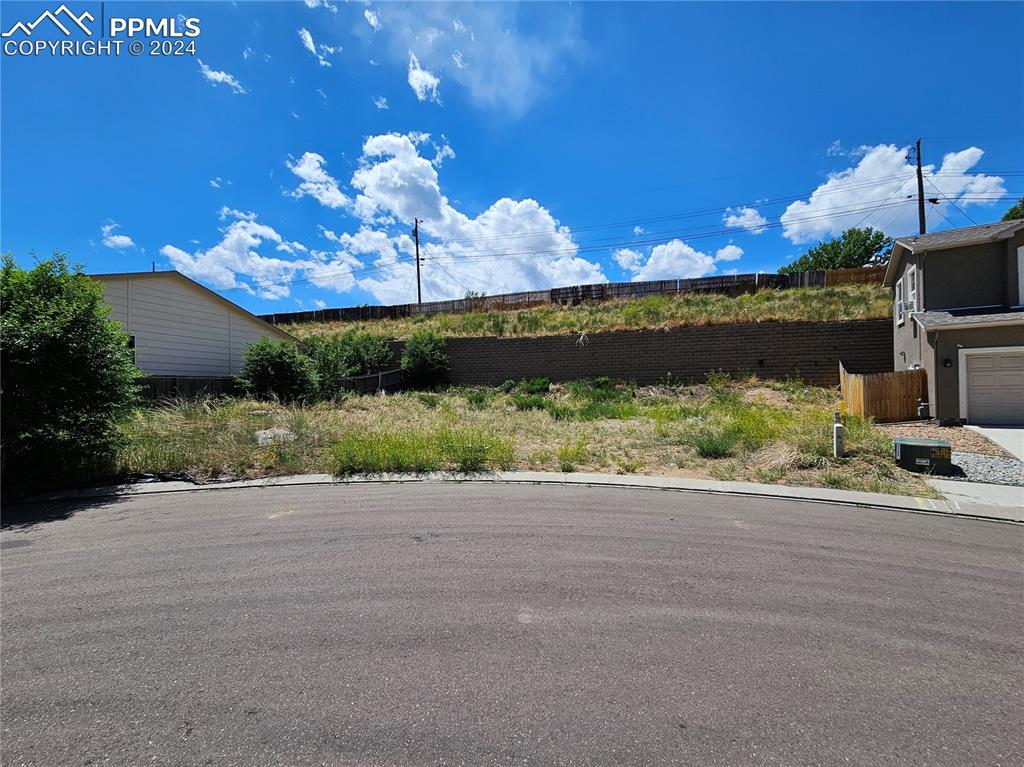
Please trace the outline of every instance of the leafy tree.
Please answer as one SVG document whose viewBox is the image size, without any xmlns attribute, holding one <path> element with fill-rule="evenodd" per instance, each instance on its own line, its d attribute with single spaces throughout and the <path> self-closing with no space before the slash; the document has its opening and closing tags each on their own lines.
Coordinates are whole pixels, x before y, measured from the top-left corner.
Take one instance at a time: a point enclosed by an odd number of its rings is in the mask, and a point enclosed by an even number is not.
<svg viewBox="0 0 1024 767">
<path fill-rule="evenodd" d="M 2 422 L 0 440 L 4 494 L 90 479 L 110 470 L 119 444 L 119 421 L 132 410 L 138 395 L 136 380 L 141 374 L 133 363 L 128 336 L 118 323 L 109 319 L 101 285 L 84 274 L 79 266 L 70 267 L 62 253 L 22 270 L 9 253 L 4 256 L 0 273 L 0 390 L 2 394 Z"/>
<path fill-rule="evenodd" d="M 445 339 L 435 332 L 428 330 L 419 330 L 412 334 L 405 344 L 401 360 L 404 381 L 417 388 L 429 388 L 444 382 L 447 378 L 448 370 L 448 358 Z"/>
<path fill-rule="evenodd" d="M 265 399 L 277 399 L 283 402 L 304 401 L 317 395 L 318 381 L 315 363 L 300 351 L 296 345 L 288 341 L 273 341 L 265 337 L 249 345 L 245 352 L 241 371 L 236 377 L 236 381 L 249 397 Z"/>
<path fill-rule="evenodd" d="M 842 269 L 884 263 L 888 249 L 892 244 L 893 240 L 880 231 L 869 228 L 850 228 L 843 232 L 839 238 L 821 242 L 811 248 L 795 261 L 779 269 L 780 273 L 787 274 L 804 271 Z"/>
<path fill-rule="evenodd" d="M 1008 210 L 1006 212 L 1002 217 L 1001 221 L 1007 221 L 1019 219 L 1024 219 L 1024 196 L 1017 203 Z"/>
</svg>

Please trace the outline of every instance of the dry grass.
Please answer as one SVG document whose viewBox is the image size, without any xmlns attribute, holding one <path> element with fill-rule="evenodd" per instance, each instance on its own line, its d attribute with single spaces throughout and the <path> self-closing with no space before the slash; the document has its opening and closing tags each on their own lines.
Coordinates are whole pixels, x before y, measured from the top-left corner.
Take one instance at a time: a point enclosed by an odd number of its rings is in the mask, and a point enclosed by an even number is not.
<svg viewBox="0 0 1024 767">
<path fill-rule="evenodd" d="M 179 402 L 139 412 L 127 427 L 128 445 L 121 458 L 122 471 L 186 471 L 203 478 L 408 469 L 467 471 L 510 468 L 549 471 L 585 471 L 724 479 L 834 487 L 901 494 L 934 495 L 919 476 L 902 471 L 893 464 L 889 437 L 870 423 L 852 417 L 847 423 L 848 459 L 831 457 L 831 424 L 836 392 L 792 383 L 722 382 L 697 386 L 632 388 L 600 381 L 555 386 L 540 395 L 541 407 L 517 408 L 516 400 L 524 391 L 505 392 L 490 388 L 454 388 L 435 394 L 412 393 L 358 397 L 306 407 L 242 401 Z M 255 431 L 277 426 L 293 431 L 295 440 L 265 447 L 256 445 Z"/>
<path fill-rule="evenodd" d="M 848 285 L 829 288 L 770 290 L 734 297 L 712 294 L 687 294 L 671 297 L 659 296 L 572 307 L 549 306 L 511 311 L 478 312 L 349 323 L 340 322 L 303 324 L 290 327 L 289 331 L 301 337 L 361 328 L 398 339 L 405 339 L 416 329 L 427 328 L 449 337 L 564 335 L 630 329 L 769 321 L 820 321 L 883 318 L 891 315 L 891 296 L 889 291 L 873 285 Z"/>
</svg>

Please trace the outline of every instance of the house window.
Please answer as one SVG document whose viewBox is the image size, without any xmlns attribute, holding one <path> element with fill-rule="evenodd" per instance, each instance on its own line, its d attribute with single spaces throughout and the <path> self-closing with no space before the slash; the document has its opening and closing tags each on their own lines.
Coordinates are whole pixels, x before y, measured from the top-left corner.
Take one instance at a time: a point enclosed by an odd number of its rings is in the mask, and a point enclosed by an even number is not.
<svg viewBox="0 0 1024 767">
<path fill-rule="evenodd" d="M 896 281 L 895 290 L 895 296 L 894 313 L 898 324 L 903 324 L 905 320 L 904 307 L 904 287 L 902 278 Z"/>
<path fill-rule="evenodd" d="M 132 365 L 136 364 L 136 338 L 134 334 L 129 334 L 128 339 L 128 347 L 131 351 L 131 355 Z"/>
<path fill-rule="evenodd" d="M 916 267 L 912 266 L 907 271 L 906 303 L 908 311 L 917 311 L 919 308 L 917 300 L 917 272 Z"/>
</svg>

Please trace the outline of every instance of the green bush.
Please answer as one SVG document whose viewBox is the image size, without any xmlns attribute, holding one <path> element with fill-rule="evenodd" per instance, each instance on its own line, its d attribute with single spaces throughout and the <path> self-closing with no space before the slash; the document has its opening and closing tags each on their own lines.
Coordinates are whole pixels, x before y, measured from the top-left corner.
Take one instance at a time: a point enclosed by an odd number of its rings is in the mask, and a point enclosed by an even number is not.
<svg viewBox="0 0 1024 767">
<path fill-rule="evenodd" d="M 525 379 L 518 384 L 518 390 L 525 394 L 542 394 L 547 393 L 550 389 L 550 380 L 546 377 L 539 377 L 527 380 Z"/>
<path fill-rule="evenodd" d="M 298 349 L 296 345 L 288 341 L 273 341 L 267 338 L 262 338 L 246 348 L 242 368 L 235 380 L 248 396 L 263 399 L 277 399 L 286 403 L 314 399 L 318 392 L 318 380 L 315 362 Z"/>
<path fill-rule="evenodd" d="M 401 360 L 401 364 L 404 380 L 411 386 L 418 388 L 430 388 L 445 382 L 448 376 L 448 358 L 445 339 L 440 335 L 430 330 L 418 330 L 411 335 L 405 344 Z"/>
<path fill-rule="evenodd" d="M 104 304 L 102 285 L 84 275 L 79 267 L 69 268 L 65 256 L 58 255 L 27 270 L 19 268 L 9 254 L 3 260 L 0 287 L 0 385 L 2 392 L 2 431 L 0 435 L 4 495 L 49 485 L 70 484 L 110 471 L 120 439 L 118 425 L 136 403 L 138 369 L 134 366 L 128 336 L 118 323 L 108 319 L 110 309 Z"/>
<path fill-rule="evenodd" d="M 305 352 L 315 365 L 318 381 L 318 396 L 323 399 L 337 398 L 344 390 L 342 382 L 349 377 L 373 374 L 388 368 L 391 362 L 392 354 L 386 338 L 363 330 L 352 329 L 332 336 L 314 336 L 307 341 Z"/>
<path fill-rule="evenodd" d="M 546 400 L 542 395 L 536 394 L 515 394 L 511 397 L 517 410 L 543 409 L 546 404 Z"/>
<path fill-rule="evenodd" d="M 504 393 L 510 393 L 515 390 L 517 385 L 514 380 L 508 379 L 498 386 L 498 389 Z"/>
<path fill-rule="evenodd" d="M 487 409 L 490 405 L 494 397 L 494 392 L 486 389 L 476 389 L 466 392 L 466 400 L 469 407 L 473 409 L 482 410 Z"/>
</svg>

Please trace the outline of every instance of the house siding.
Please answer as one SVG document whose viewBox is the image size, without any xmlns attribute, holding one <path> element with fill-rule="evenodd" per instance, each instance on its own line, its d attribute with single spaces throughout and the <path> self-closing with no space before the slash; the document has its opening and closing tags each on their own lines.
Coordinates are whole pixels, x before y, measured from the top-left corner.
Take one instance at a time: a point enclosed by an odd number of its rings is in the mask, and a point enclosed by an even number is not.
<svg viewBox="0 0 1024 767">
<path fill-rule="evenodd" d="M 943 421 L 954 421 L 966 419 L 966 413 L 959 413 L 959 349 L 1024 346 L 1024 324 L 1013 326 L 956 330 L 934 331 L 928 334 L 934 349 L 931 367 L 928 372 L 929 386 L 929 395 L 933 404 L 933 416 Z M 950 360 L 950 367 L 945 366 L 945 360 Z"/>
<path fill-rule="evenodd" d="M 1006 261 L 1007 241 L 995 242 L 931 252 L 924 255 L 923 283 L 924 291 L 924 309 L 929 310 L 1003 305 L 1009 303 Z"/>
<path fill-rule="evenodd" d="M 240 369 L 245 349 L 253 342 L 264 336 L 285 336 L 241 310 L 217 299 L 202 288 L 174 274 L 98 278 L 104 287 L 105 300 L 111 307 L 111 318 L 121 323 L 127 332 L 135 336 L 135 357 L 137 366 L 150 375 L 218 377 L 235 375 Z"/>
<path fill-rule="evenodd" d="M 893 294 L 893 370 L 897 371 L 910 369 L 916 366 L 925 366 L 924 343 L 920 329 L 908 312 L 905 317 L 904 321 L 900 324 L 897 309 L 895 305 L 895 288 Z M 895 276 L 895 280 L 905 279 L 906 273 L 911 266 L 920 267 L 920 257 L 909 253 L 903 260 Z M 920 278 L 921 273 L 919 268 L 918 305 L 922 306 L 922 300 Z"/>
</svg>

